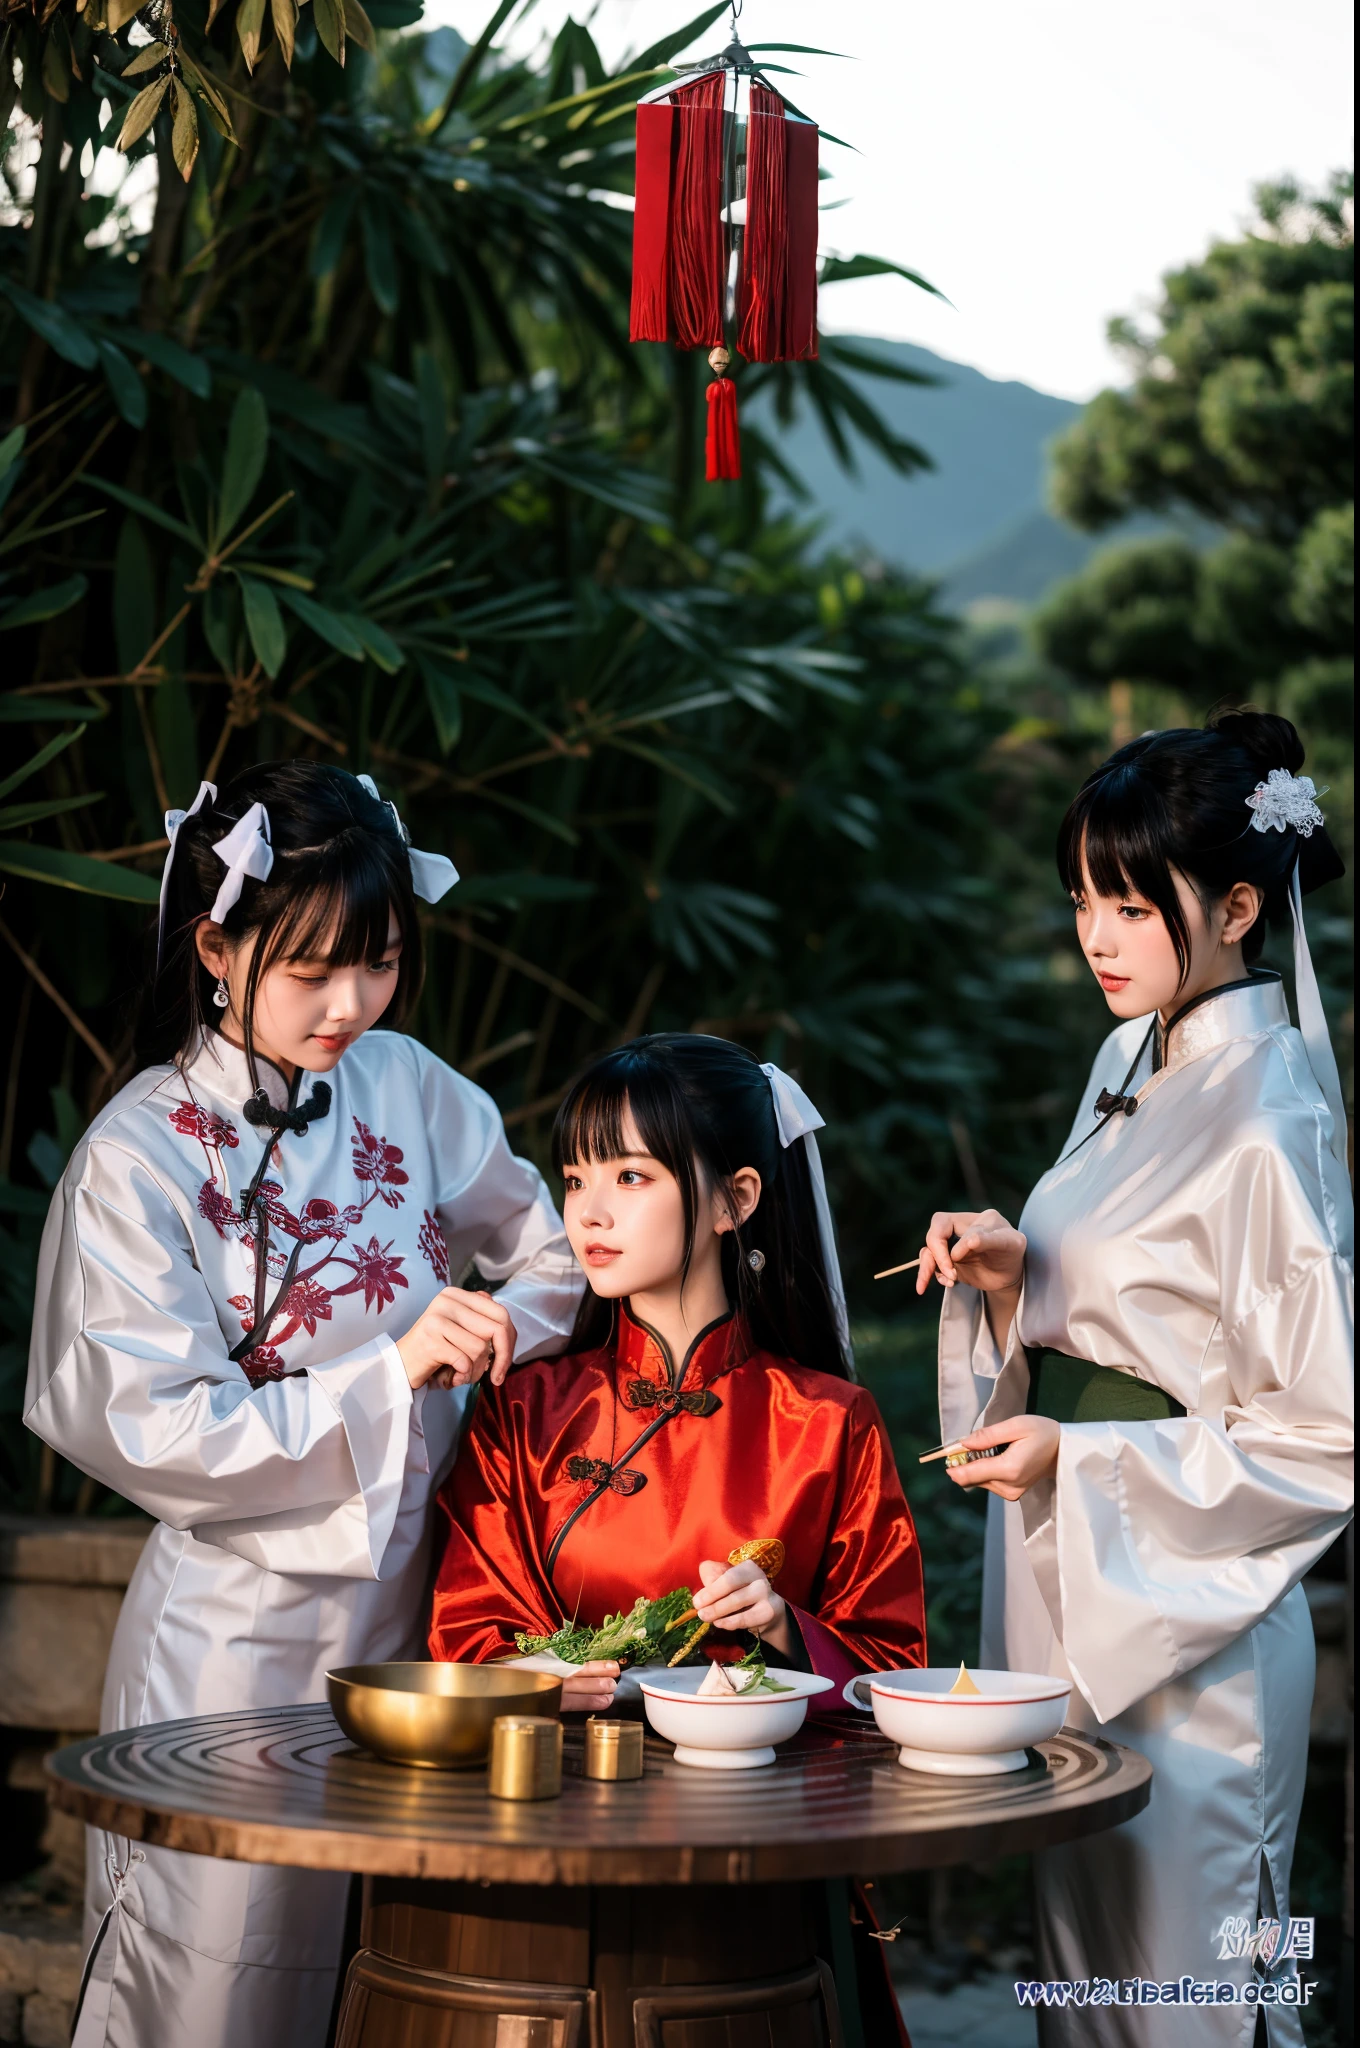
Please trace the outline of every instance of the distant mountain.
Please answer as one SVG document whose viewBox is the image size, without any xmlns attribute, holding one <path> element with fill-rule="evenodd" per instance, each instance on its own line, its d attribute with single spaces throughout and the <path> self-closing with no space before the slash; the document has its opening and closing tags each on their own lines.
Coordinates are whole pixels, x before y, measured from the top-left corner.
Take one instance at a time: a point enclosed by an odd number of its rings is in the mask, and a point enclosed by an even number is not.
<svg viewBox="0 0 1360 2048">
<path fill-rule="evenodd" d="M 1098 546 L 1126 536 L 1124 528 L 1095 540 L 1062 524 L 1044 508 L 1048 445 L 1079 416 L 1081 406 L 1014 381 L 1000 381 L 913 344 L 870 339 L 857 345 L 939 380 L 933 387 L 910 386 L 858 375 L 853 379 L 898 435 L 917 444 L 933 458 L 935 469 L 904 478 L 896 474 L 876 453 L 858 441 L 859 478 L 845 476 L 815 420 L 803 412 L 791 429 L 779 429 L 779 452 L 807 484 L 827 541 L 869 549 L 885 562 L 943 578 L 946 601 L 961 607 L 992 597 L 1032 603 L 1057 579 L 1078 571 Z M 1151 530 L 1154 522 L 1139 521 L 1127 531 Z"/>
</svg>

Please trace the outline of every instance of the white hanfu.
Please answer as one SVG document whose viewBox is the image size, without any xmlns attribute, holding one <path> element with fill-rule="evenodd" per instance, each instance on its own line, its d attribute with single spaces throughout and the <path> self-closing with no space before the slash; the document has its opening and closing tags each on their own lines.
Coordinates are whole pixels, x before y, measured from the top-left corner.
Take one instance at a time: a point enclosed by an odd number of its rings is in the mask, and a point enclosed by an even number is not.
<svg viewBox="0 0 1360 2048">
<path fill-rule="evenodd" d="M 1115 1112 L 1095 1136 L 1097 1095 L 1120 1089 L 1150 1020 L 1116 1029 L 1099 1054 L 1062 1159 L 1034 1188 L 1019 1223 L 1029 1242 L 1021 1303 L 1003 1357 L 992 1339 L 979 1292 L 959 1284 L 945 1296 L 939 1345 L 942 1438 L 1025 1411 L 1030 1381 L 1025 1347 L 1043 1347 L 1154 1383 L 1187 1411 L 1168 1420 L 1063 1424 L 1056 1473 L 1012 1504 L 990 1499 L 981 1664 L 1072 1676 L 1072 1723 L 1144 1753 L 1156 1768 L 1149 1808 L 1125 1826 L 1036 1857 L 1041 1980 L 1147 1980 L 1248 1981 L 1254 1965 L 1244 1946 L 1263 1914 L 1287 1923 L 1290 1865 L 1303 1788 L 1315 1659 L 1301 1577 L 1347 1524 L 1351 1507 L 1353 1279 L 1350 1190 L 1333 1148 L 1332 1119 L 1274 976 L 1259 975 L 1195 1003 L 1169 1030 L 1160 1065 L 1140 1063 L 1135 1113 Z M 1041 2041 L 1085 2048 L 1250 2048 L 1257 2020 L 1251 2004 L 1044 2009 Z M 1278 2004 L 1266 2010 L 1271 2048 L 1303 2042 L 1298 2010 Z M 1299 1997 L 1292 1961 L 1275 1971 L 1281 1996 Z"/>
<path fill-rule="evenodd" d="M 453 1456 L 466 1392 L 411 1388 L 394 1341 L 472 1260 L 514 1318 L 520 1360 L 559 1349 L 572 1323 L 582 1282 L 541 1175 L 511 1152 L 491 1098 L 406 1036 L 377 1030 L 356 1041 L 330 1076 L 329 1113 L 274 1142 L 260 1193 L 269 1217 L 267 1307 L 297 1251 L 295 1274 L 266 1337 L 235 1363 L 228 1354 L 254 1325 L 256 1232 L 240 1208 L 270 1136 L 242 1116 L 252 1086 L 244 1054 L 211 1033 L 183 1072 L 169 1065 L 142 1072 L 99 1116 L 76 1149 L 53 1201 L 40 1259 L 26 1423 L 81 1468 L 158 1518 L 120 1611 L 100 1717 L 105 1730 L 189 1716 L 324 1700 L 327 1667 L 423 1655 L 428 1505 Z M 133 1846 L 91 1831 L 86 1933 L 97 1938 L 74 2048 L 320 2048 L 328 2031 L 349 1879 Z M 258 1076 L 275 1105 L 290 1098 L 282 1073 L 260 1060 Z M 305 1109 L 315 1078 L 301 1074 L 292 1096 Z"/>
</svg>

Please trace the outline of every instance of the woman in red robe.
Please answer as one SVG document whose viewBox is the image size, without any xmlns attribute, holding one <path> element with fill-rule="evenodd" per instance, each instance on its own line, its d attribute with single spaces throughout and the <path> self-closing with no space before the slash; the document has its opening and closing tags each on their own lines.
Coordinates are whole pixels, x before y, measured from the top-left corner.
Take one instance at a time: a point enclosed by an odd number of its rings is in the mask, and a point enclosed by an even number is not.
<svg viewBox="0 0 1360 2048">
<path fill-rule="evenodd" d="M 882 1421 L 871 1395 L 851 1381 L 838 1272 L 819 1213 L 820 1173 L 809 1135 L 821 1120 L 795 1084 L 725 1040 L 675 1035 L 638 1040 L 597 1062 L 566 1098 L 553 1139 L 569 1238 L 591 1281 L 566 1358 L 527 1365 L 481 1396 L 452 1474 L 439 1495 L 447 1537 L 434 1595 L 430 1648 L 436 1659 L 485 1661 L 515 1653 L 517 1634 L 548 1636 L 570 1620 L 597 1625 L 635 1601 L 697 1584 L 696 1611 L 715 1625 L 705 1649 L 735 1655 L 739 1631 L 758 1632 L 767 1661 L 833 1678 L 924 1663 L 925 1637 L 920 1554 Z M 618 1666 L 587 1666 L 563 1688 L 566 1708 L 609 1705 Z M 779 1538 L 786 1551 L 776 1588 L 754 1562 L 727 1565 L 732 1550 L 756 1538 Z"/>
<path fill-rule="evenodd" d="M 528 1364 L 481 1392 L 452 1473 L 438 1496 L 447 1534 L 434 1594 L 429 1647 L 436 1660 L 488 1661 L 515 1654 L 518 1636 L 548 1637 L 571 1621 L 597 1626 L 636 1601 L 694 1585 L 696 1614 L 712 1626 L 702 1650 L 730 1659 L 759 1637 L 766 1663 L 831 1677 L 833 1707 L 850 1675 L 925 1663 L 922 1573 L 915 1533 L 875 1401 L 852 1381 L 844 1301 L 813 1132 L 822 1121 L 797 1084 L 734 1044 L 694 1035 L 641 1038 L 596 1062 L 566 1097 L 553 1134 L 568 1237 L 590 1281 L 565 1358 Z M 854 1956 L 853 1982 L 840 1981 L 840 1999 L 857 2000 L 862 2038 L 908 2044 L 864 1893 L 839 1942 Z M 601 1711 L 611 1706 L 620 1665 L 600 1660 L 564 1677 L 563 1708 Z M 762 1537 L 784 1545 L 777 1588 L 754 1559 L 729 1564 L 729 1554 Z"/>
</svg>

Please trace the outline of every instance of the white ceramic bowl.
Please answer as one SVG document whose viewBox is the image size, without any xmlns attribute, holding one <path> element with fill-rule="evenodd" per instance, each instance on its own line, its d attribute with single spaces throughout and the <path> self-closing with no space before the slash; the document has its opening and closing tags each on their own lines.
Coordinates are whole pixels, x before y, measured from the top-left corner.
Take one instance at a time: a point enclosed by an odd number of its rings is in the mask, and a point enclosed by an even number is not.
<svg viewBox="0 0 1360 2048">
<path fill-rule="evenodd" d="M 772 1674 L 790 1690 L 777 1693 L 763 1691 L 727 1699 L 720 1696 L 695 1697 L 706 1675 L 706 1667 L 641 1672 L 641 1691 L 648 1721 L 660 1736 L 675 1743 L 675 1761 L 697 1767 L 712 1769 L 750 1769 L 774 1762 L 774 1746 L 794 1735 L 803 1724 L 809 1699 L 832 1688 L 833 1680 L 783 1669 Z"/>
<path fill-rule="evenodd" d="M 848 1704 L 873 1713 L 881 1732 L 899 1744 L 899 1762 L 907 1768 L 944 1775 L 992 1775 L 1025 1767 L 1025 1748 L 1054 1736 L 1065 1722 L 1071 1683 L 1051 1676 L 998 1670 L 974 1670 L 970 1674 L 981 1691 L 977 1695 L 952 1693 L 958 1670 L 927 1668 L 866 1675 L 850 1681 L 843 1690 Z"/>
</svg>

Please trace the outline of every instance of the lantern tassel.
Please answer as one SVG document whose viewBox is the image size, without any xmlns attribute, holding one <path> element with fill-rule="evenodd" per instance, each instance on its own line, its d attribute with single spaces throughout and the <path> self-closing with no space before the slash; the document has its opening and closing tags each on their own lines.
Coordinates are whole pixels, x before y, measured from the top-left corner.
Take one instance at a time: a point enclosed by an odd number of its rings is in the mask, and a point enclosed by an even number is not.
<svg viewBox="0 0 1360 2048">
<path fill-rule="evenodd" d="M 736 387 L 731 377 L 720 375 L 707 388 L 706 478 L 709 482 L 739 480 L 741 476 L 740 444 Z"/>
</svg>

